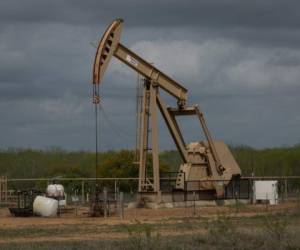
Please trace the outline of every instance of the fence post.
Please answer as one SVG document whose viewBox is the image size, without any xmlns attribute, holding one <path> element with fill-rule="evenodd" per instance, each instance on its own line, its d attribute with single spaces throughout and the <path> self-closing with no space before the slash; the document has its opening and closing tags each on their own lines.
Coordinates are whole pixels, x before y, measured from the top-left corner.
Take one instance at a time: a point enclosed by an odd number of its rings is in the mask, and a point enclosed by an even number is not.
<svg viewBox="0 0 300 250">
<path fill-rule="evenodd" d="M 7 202 L 8 190 L 8 185 L 7 176 L 5 179 L 5 202 L 7 206 Z"/>
<path fill-rule="evenodd" d="M 81 200 L 83 205 L 85 202 L 85 191 L 84 187 L 85 185 L 84 181 L 82 181 L 81 186 Z"/>
<path fill-rule="evenodd" d="M 2 181 L 3 179 L 1 175 L 0 178 L 0 207 L 2 203 Z"/>
<path fill-rule="evenodd" d="M 282 180 L 279 180 L 279 185 L 280 183 L 279 187 L 280 185 L 280 198 L 282 204 L 284 201 L 284 184 Z"/>
<path fill-rule="evenodd" d="M 239 201 L 237 197 L 239 197 L 237 195 L 237 191 L 235 191 L 235 205 L 236 211 L 234 212 L 238 213 L 239 211 Z"/>
<path fill-rule="evenodd" d="M 286 202 L 288 198 L 288 183 L 286 178 L 285 180 L 285 198 Z"/>
<path fill-rule="evenodd" d="M 186 196 L 187 190 L 187 181 L 185 179 L 185 175 L 184 178 L 184 198 L 185 205 L 186 207 L 186 202 L 187 198 Z"/>
<path fill-rule="evenodd" d="M 120 217 L 123 221 L 124 217 L 124 193 L 122 192 L 120 192 L 119 199 L 119 211 Z"/>
<path fill-rule="evenodd" d="M 195 191 L 193 191 L 193 214 L 195 217 L 196 213 L 196 208 L 195 199 L 196 201 L 195 195 Z"/>
<path fill-rule="evenodd" d="M 105 186 L 103 189 L 104 203 L 104 218 L 108 217 L 107 216 L 107 189 Z"/>
<path fill-rule="evenodd" d="M 114 183 L 115 196 L 115 200 L 117 200 L 117 181 L 115 178 Z"/>
</svg>

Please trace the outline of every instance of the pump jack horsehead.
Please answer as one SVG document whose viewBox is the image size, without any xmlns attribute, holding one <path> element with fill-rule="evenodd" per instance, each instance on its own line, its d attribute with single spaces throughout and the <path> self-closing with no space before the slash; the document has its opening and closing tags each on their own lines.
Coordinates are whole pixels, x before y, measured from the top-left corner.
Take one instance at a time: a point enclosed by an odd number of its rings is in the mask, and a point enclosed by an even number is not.
<svg viewBox="0 0 300 250">
<path fill-rule="evenodd" d="M 140 138 L 139 145 L 139 183 L 138 190 L 141 197 L 155 197 L 155 201 L 161 201 L 161 196 L 159 162 L 158 142 L 157 111 L 159 109 L 165 121 L 183 162 L 179 167 L 179 171 L 177 175 L 175 188 L 180 190 L 189 191 L 206 192 L 214 195 L 214 197 L 220 197 L 224 194 L 225 188 L 233 177 L 240 176 L 241 172 L 239 167 L 226 144 L 222 141 L 214 141 L 208 129 L 202 112 L 197 105 L 191 106 L 187 106 L 187 94 L 188 90 L 165 74 L 120 43 L 120 39 L 123 23 L 122 19 L 117 19 L 112 22 L 103 35 L 98 46 L 94 61 L 93 74 L 94 100 L 99 100 L 99 93 L 97 90 L 107 68 L 110 60 L 114 56 L 141 75 L 145 78 L 143 89 Z M 176 120 L 176 116 L 198 116 L 206 141 L 197 141 L 186 144 L 184 140 Z M 151 136 L 152 172 L 153 176 L 150 178 L 147 174 L 146 159 L 149 147 L 148 137 L 147 133 L 151 125 Z M 159 93 L 161 89 L 177 99 L 177 107 L 173 108 L 167 107 Z"/>
</svg>

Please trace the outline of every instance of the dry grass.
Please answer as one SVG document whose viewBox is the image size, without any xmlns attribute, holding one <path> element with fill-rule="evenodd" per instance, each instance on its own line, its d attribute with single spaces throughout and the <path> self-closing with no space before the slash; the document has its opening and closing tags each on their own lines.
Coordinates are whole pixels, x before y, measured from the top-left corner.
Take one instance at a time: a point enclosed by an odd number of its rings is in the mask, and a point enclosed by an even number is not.
<svg viewBox="0 0 300 250">
<path fill-rule="evenodd" d="M 186 210 L 174 209 L 151 210 L 145 209 L 127 211 L 127 219 L 122 221 L 117 218 L 93 218 L 75 217 L 46 219 L 40 218 L 12 218 L 4 211 L 0 210 L 0 249 L 6 249 L 10 250 L 53 249 L 59 250 L 66 249 L 122 249 L 126 250 L 137 249 L 264 249 L 300 249 L 300 238 L 294 237 L 300 234 L 300 214 L 299 206 L 292 204 L 275 207 L 269 207 L 267 212 L 262 206 L 249 206 L 241 207 L 237 212 L 235 208 L 227 207 L 205 208 L 197 209 L 197 215 L 193 216 Z"/>
</svg>

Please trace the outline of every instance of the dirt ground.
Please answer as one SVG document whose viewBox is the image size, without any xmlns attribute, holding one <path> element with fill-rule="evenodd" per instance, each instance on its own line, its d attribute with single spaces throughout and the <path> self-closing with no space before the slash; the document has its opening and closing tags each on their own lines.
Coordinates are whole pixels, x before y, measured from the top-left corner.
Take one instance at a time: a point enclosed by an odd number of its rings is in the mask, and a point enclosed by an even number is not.
<svg viewBox="0 0 300 250">
<path fill-rule="evenodd" d="M 209 206 L 203 207 L 171 208 L 152 209 L 138 208 L 125 209 L 124 214 L 124 219 L 122 220 L 116 215 L 106 218 L 101 217 L 95 218 L 91 218 L 86 214 L 88 209 L 84 207 L 79 208 L 76 215 L 75 210 L 54 218 L 28 217 L 29 218 L 13 217 L 7 208 L 0 208 L 0 227 L 15 227 L 25 225 L 39 225 L 74 224 L 79 224 L 83 221 L 86 223 L 95 223 L 116 224 L 120 223 L 124 224 L 138 221 L 143 222 L 156 222 L 157 220 L 175 218 L 173 219 L 178 219 L 186 217 L 205 217 L 210 218 L 222 214 L 238 216 L 252 216 L 267 213 L 288 211 L 298 205 L 295 203 L 284 203 L 282 204 L 272 206 L 268 205 L 244 205 L 238 208 L 234 206 Z"/>
<path fill-rule="evenodd" d="M 60 218 L 42 218 L 38 217 L 18 218 L 11 216 L 7 208 L 0 208 L 0 243 L 29 242 L 57 241 L 80 240 L 82 239 L 87 240 L 117 238 L 123 238 L 128 236 L 128 232 L 126 228 L 130 225 L 139 225 L 144 223 L 156 225 L 156 231 L 163 235 L 184 235 L 206 232 L 198 222 L 211 220 L 220 215 L 231 216 L 237 218 L 249 218 L 265 214 L 276 213 L 284 213 L 294 209 L 299 204 L 291 203 L 286 203 L 275 206 L 257 205 L 244 205 L 240 207 L 230 206 L 224 206 L 177 208 L 151 209 L 125 209 L 124 213 L 125 217 L 122 221 L 117 215 L 107 218 L 91 218 L 86 215 L 87 208 L 82 208 L 77 211 L 77 217 L 74 212 L 66 214 L 62 214 Z M 197 220 L 197 226 L 193 226 L 194 222 L 193 220 Z"/>
</svg>

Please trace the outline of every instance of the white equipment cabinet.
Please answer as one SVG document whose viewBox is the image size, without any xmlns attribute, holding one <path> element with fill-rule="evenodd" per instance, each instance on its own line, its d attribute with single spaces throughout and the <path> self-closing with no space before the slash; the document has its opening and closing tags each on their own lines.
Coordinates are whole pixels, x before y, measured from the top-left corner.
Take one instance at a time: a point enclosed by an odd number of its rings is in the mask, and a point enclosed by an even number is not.
<svg viewBox="0 0 300 250">
<path fill-rule="evenodd" d="M 270 205 L 274 205 L 278 204 L 278 181 L 272 180 L 264 180 L 260 181 L 254 181 L 254 185 L 253 190 L 255 204 L 258 201 L 268 201 Z"/>
</svg>

